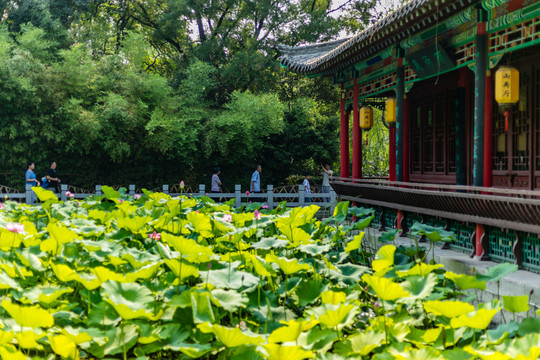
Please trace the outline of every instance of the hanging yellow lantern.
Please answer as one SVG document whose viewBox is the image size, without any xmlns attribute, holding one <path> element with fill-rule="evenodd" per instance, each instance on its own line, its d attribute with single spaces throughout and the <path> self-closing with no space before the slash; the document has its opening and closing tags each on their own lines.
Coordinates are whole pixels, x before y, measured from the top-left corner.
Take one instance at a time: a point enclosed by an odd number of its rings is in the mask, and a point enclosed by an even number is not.
<svg viewBox="0 0 540 360">
<path fill-rule="evenodd" d="M 373 108 L 369 107 L 362 107 L 360 110 L 360 126 L 365 132 L 366 130 L 366 147 L 368 144 L 368 135 L 367 131 L 369 131 L 373 126 Z"/>
<path fill-rule="evenodd" d="M 505 131 L 508 131 L 508 114 L 509 116 L 508 108 L 519 101 L 519 71 L 513 67 L 509 66 L 502 66 L 496 71 L 495 78 L 495 98 L 499 105 L 505 109 L 504 116 L 505 114 Z"/>
<path fill-rule="evenodd" d="M 373 109 L 370 107 L 361 107 L 360 112 L 360 127 L 364 130 L 369 130 L 372 128 L 373 124 Z"/>
<path fill-rule="evenodd" d="M 393 98 L 387 98 L 385 105 L 385 112 L 386 110 L 385 118 L 387 123 L 395 123 L 396 121 L 396 99 L 392 97 Z"/>
</svg>

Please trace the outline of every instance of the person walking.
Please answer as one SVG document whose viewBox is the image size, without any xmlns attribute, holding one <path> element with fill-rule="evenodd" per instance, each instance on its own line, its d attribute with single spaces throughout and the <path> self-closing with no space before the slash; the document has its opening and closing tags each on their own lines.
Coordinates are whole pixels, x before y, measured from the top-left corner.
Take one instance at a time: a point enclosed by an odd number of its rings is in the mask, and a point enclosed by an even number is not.
<svg viewBox="0 0 540 360">
<path fill-rule="evenodd" d="M 27 169 L 25 175 L 25 184 L 27 185 L 36 186 L 40 186 L 40 182 L 37 180 L 36 175 L 34 171 L 35 167 L 35 165 L 33 161 L 29 161 L 27 164 Z M 32 191 L 31 199 L 31 203 L 34 203 L 36 200 L 36 196 L 34 192 Z"/>
<path fill-rule="evenodd" d="M 329 181 L 329 177 L 333 175 L 333 171 L 330 169 L 330 165 L 328 163 L 324 163 L 326 164 L 320 169 L 322 169 L 322 173 L 321 174 L 323 178 L 322 185 L 322 192 L 326 194 L 326 193 L 330 193 L 331 189 L 331 187 Z M 328 197 L 324 197 L 322 202 L 330 202 L 330 200 Z"/>
<path fill-rule="evenodd" d="M 307 203 L 311 203 L 311 192 L 309 178 L 310 180 L 310 174 L 306 174 L 304 179 L 303 182 L 304 189 L 305 195 L 305 202 Z"/>
<path fill-rule="evenodd" d="M 48 169 L 45 177 L 48 183 L 47 185 L 47 189 L 57 193 L 60 192 L 59 185 L 61 181 L 57 176 L 56 170 L 57 164 L 55 161 L 51 161 L 49 169 Z"/>
<path fill-rule="evenodd" d="M 214 172 L 212 176 L 211 183 L 211 192 L 214 193 L 221 193 L 222 191 L 222 185 L 221 181 L 219 177 L 220 173 L 220 169 L 221 168 L 217 167 L 215 169 L 214 167 Z"/>
<path fill-rule="evenodd" d="M 262 169 L 261 165 L 257 165 L 256 168 L 251 177 L 250 186 L 250 192 L 253 193 L 261 193 L 261 187 L 260 189 L 261 183 L 261 178 L 260 174 L 262 170 Z M 262 200 L 258 198 L 254 198 L 253 201 L 258 202 Z"/>
</svg>

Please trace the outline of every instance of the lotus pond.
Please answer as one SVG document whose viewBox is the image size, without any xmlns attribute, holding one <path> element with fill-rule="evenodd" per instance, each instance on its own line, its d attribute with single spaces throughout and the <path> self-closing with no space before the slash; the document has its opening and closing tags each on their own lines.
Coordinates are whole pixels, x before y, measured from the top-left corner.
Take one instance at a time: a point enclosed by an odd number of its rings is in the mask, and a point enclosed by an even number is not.
<svg viewBox="0 0 540 360">
<path fill-rule="evenodd" d="M 540 355 L 540 320 L 537 316 L 490 327 L 493 318 L 502 308 L 515 313 L 529 310 L 528 296 L 510 296 L 474 306 L 470 304 L 479 289 L 485 289 L 486 281 L 496 281 L 516 268 L 508 264 L 497 265 L 484 275 L 470 276 L 445 272 L 441 265 L 422 263 L 424 251 L 416 247 L 403 248 L 388 244 L 372 255 L 363 246 L 364 231 L 374 216 L 370 209 L 350 208 L 346 202 L 338 204 L 334 216 L 321 222 L 316 219 L 317 206 L 289 209 L 283 203 L 275 210 L 262 209 L 255 203 L 235 210 L 231 204 L 217 204 L 205 197 L 193 199 L 148 192 L 136 199 L 104 186 L 104 196 L 93 196 L 83 201 L 59 202 L 51 192 L 35 189 L 42 203 L 36 207 L 6 201 L 0 211 L 0 356 L 4 359 L 186 359 L 190 358 L 233 359 L 537 359 Z M 435 240 L 448 234 L 421 226 L 416 230 Z M 343 221 L 353 215 L 357 221 L 348 226 Z M 382 238 L 390 240 L 396 233 L 388 233 Z"/>
</svg>

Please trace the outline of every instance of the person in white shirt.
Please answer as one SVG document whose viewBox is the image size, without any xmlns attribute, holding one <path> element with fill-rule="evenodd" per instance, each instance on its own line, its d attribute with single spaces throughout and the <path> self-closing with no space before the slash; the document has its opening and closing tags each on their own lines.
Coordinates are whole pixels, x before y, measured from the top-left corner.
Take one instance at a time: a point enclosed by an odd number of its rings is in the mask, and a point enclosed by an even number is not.
<svg viewBox="0 0 540 360">
<path fill-rule="evenodd" d="M 322 168 L 322 172 L 321 174 L 323 178 L 322 185 L 322 192 L 325 193 L 330 193 L 331 189 L 331 187 L 329 181 L 329 177 L 333 175 L 333 171 L 331 169 L 330 171 L 330 166 L 327 162 Z M 324 198 L 323 201 L 326 202 L 330 202 L 330 198 Z"/>
<path fill-rule="evenodd" d="M 214 168 L 214 174 L 212 175 L 211 184 L 211 192 L 214 193 L 218 193 L 222 192 L 222 187 L 221 189 L 222 184 L 219 178 L 220 170 L 220 169 L 221 168 L 218 167 Z"/>
<path fill-rule="evenodd" d="M 311 194 L 310 184 L 309 180 L 310 178 L 310 174 L 306 174 L 305 177 L 304 181 L 303 179 L 303 184 L 305 188 L 304 193 L 305 191 L 305 201 L 306 203 L 310 203 L 311 201 L 311 196 L 307 194 Z"/>
</svg>

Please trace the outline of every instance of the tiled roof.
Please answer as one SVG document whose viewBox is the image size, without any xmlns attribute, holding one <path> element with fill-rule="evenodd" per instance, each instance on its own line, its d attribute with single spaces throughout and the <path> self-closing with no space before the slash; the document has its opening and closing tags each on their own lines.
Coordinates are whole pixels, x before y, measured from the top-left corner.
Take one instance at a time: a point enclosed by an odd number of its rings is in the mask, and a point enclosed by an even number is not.
<svg viewBox="0 0 540 360">
<path fill-rule="evenodd" d="M 351 38 L 311 45 L 295 47 L 281 45 L 277 46 L 283 54 L 280 58 L 282 65 L 295 72 L 310 75 L 331 73 L 351 65 L 365 57 L 375 53 L 406 38 L 410 35 L 422 30 L 441 20 L 446 18 L 469 6 L 475 0 L 411 0 L 376 23 Z"/>
</svg>

